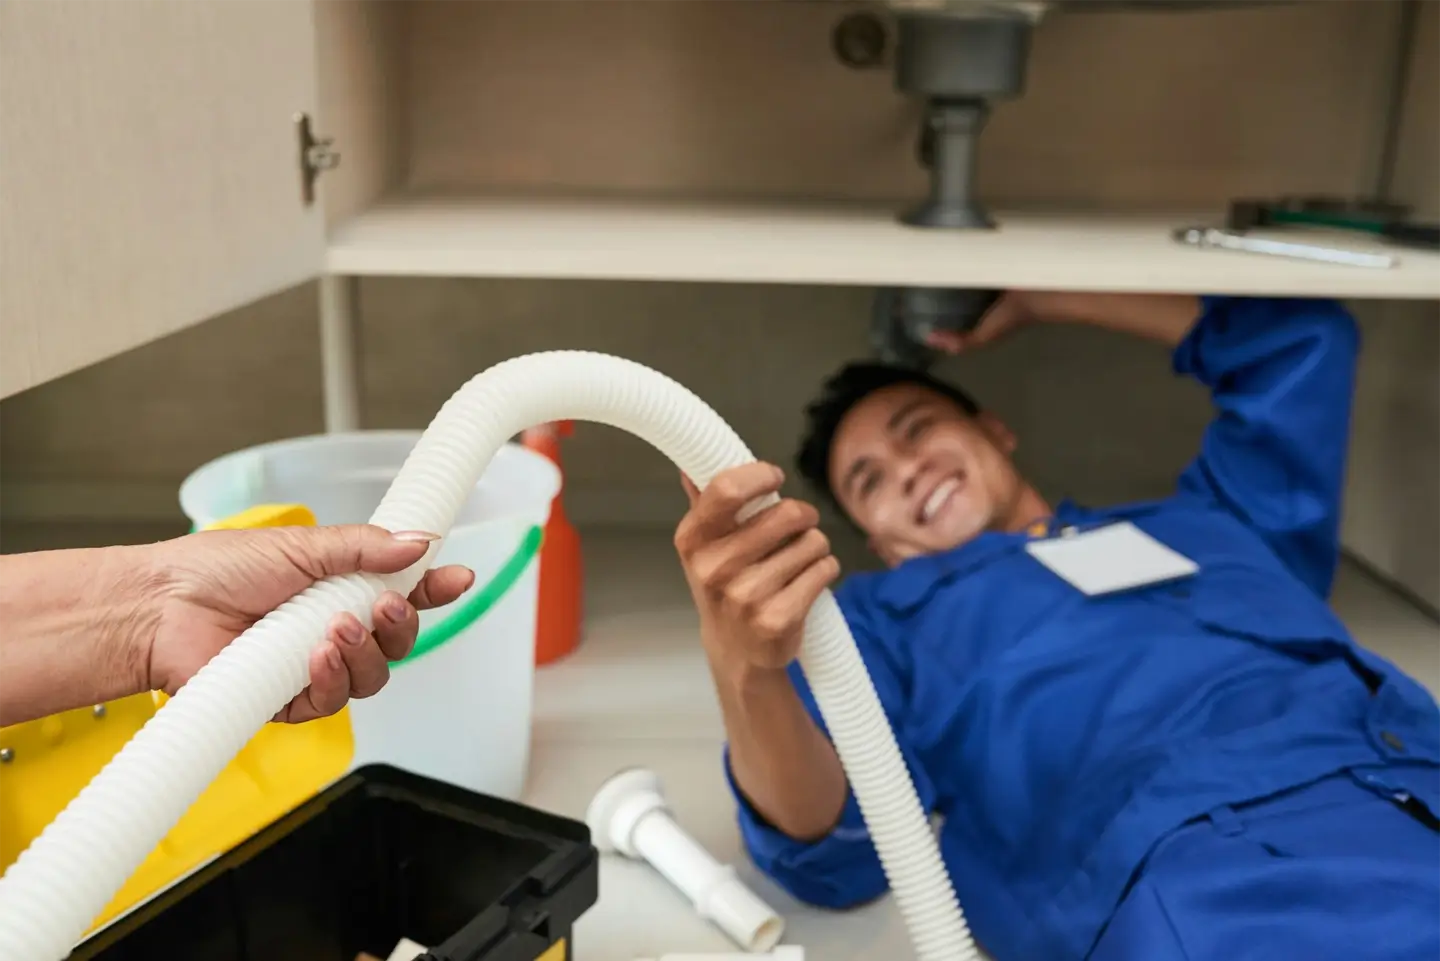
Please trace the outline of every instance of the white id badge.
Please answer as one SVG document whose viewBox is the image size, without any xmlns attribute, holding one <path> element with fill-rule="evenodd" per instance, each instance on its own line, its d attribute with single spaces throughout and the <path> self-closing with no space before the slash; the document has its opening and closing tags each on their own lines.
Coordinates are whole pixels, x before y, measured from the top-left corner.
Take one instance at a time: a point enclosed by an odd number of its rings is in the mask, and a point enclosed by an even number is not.
<svg viewBox="0 0 1440 961">
<path fill-rule="evenodd" d="M 1194 561 L 1161 543 L 1127 520 L 1079 534 L 1028 543 L 1025 549 L 1052 572 L 1086 594 L 1094 596 L 1193 576 L 1200 569 Z"/>
</svg>

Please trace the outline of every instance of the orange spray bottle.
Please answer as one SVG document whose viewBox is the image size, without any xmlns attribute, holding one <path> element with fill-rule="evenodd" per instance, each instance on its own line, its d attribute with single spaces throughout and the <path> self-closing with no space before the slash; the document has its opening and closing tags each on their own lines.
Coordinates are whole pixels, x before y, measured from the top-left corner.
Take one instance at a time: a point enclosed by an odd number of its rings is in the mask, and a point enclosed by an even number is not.
<svg viewBox="0 0 1440 961">
<path fill-rule="evenodd" d="M 573 652 L 579 644 L 582 620 L 583 571 L 579 535 L 567 516 L 563 507 L 564 481 L 560 452 L 560 439 L 573 433 L 573 423 L 568 420 L 536 426 L 523 432 L 520 441 L 523 446 L 550 459 L 562 472 L 561 488 L 552 503 L 539 558 L 536 664 L 543 665 L 559 659 Z"/>
</svg>

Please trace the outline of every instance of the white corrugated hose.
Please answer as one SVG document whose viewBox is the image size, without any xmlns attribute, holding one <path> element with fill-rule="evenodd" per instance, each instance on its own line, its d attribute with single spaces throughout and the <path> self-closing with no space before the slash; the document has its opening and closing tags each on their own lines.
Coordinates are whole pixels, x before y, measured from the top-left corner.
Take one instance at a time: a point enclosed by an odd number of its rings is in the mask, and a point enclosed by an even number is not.
<svg viewBox="0 0 1440 961">
<path fill-rule="evenodd" d="M 120 887 L 245 744 L 308 683 L 307 660 L 334 614 L 348 610 L 368 625 L 373 601 L 387 588 L 408 595 L 423 575 L 438 545 L 416 566 L 391 576 L 350 575 L 320 581 L 269 614 L 200 670 L 133 738 L 25 851 L 0 880 L 0 957 L 8 961 L 58 961 L 71 951 Z M 444 534 L 497 450 L 520 430 L 549 421 L 588 420 L 628 430 L 653 444 L 703 489 L 718 472 L 755 460 L 738 436 L 709 406 L 676 382 L 639 364 L 595 353 L 562 351 L 529 355 L 502 363 L 473 378 L 445 404 L 417 444 L 371 520 L 388 530 L 421 530 Z M 833 595 L 826 591 L 809 614 L 800 658 L 911 935 L 918 961 L 971 961 L 978 957 L 923 810 L 876 693 Z"/>
</svg>

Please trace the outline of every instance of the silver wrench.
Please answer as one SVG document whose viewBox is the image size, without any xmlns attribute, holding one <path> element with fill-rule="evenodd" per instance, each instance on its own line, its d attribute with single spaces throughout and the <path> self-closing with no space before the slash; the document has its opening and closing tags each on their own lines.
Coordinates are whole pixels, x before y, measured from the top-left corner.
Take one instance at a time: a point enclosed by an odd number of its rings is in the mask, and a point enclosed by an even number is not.
<svg viewBox="0 0 1440 961">
<path fill-rule="evenodd" d="M 1396 266 L 1399 258 L 1386 254 L 1368 253 L 1314 245 L 1257 238 L 1231 231 L 1197 226 L 1178 229 L 1172 234 L 1176 241 L 1200 248 L 1215 248 L 1374 269 L 1388 269 Z"/>
</svg>

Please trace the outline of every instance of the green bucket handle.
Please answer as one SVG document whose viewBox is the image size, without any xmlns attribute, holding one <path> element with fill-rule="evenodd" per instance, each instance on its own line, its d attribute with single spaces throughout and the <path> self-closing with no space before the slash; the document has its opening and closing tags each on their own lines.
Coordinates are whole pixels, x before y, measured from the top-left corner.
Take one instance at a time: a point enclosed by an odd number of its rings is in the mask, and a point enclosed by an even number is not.
<svg viewBox="0 0 1440 961">
<path fill-rule="evenodd" d="M 393 662 L 396 666 L 412 662 L 446 644 L 481 619 L 513 588 L 530 564 L 538 555 L 543 543 L 543 527 L 531 524 L 515 549 L 489 581 L 475 589 L 438 623 L 420 631 L 411 652 L 399 661 Z M 199 529 L 192 524 L 191 534 Z"/>
<path fill-rule="evenodd" d="M 481 619 L 508 593 L 538 554 L 543 542 L 543 529 L 533 524 L 526 532 L 516 548 L 490 580 L 473 592 L 439 622 L 420 632 L 410 654 L 394 664 L 398 666 L 411 662 L 439 648 Z"/>
</svg>

